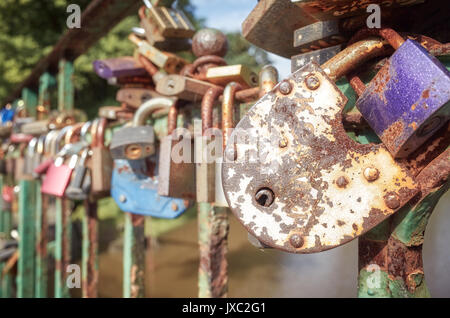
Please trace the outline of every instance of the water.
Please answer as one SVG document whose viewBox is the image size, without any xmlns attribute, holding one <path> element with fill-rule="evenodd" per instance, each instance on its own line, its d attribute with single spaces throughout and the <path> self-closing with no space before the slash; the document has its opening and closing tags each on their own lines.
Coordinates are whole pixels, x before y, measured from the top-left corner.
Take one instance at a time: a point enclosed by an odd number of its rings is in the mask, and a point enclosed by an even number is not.
<svg viewBox="0 0 450 318">
<path fill-rule="evenodd" d="M 289 254 L 272 250 L 258 250 L 248 243 L 247 234 L 244 229 L 233 216 L 230 216 L 229 257 L 229 297 L 355 297 L 357 281 L 357 240 L 345 245 L 329 251 L 316 254 L 302 255 Z M 148 297 L 197 297 L 197 272 L 198 264 L 197 235 L 197 224 L 194 220 L 178 228 L 161 236 L 157 244 L 147 255 L 147 267 L 146 284 L 146 293 Z M 424 255 L 424 263 L 427 282 L 433 297 L 450 297 L 450 250 L 448 246 L 450 239 L 450 215 L 449 211 L 450 201 L 450 193 L 447 193 L 441 200 L 430 220 L 425 238 Z M 121 246 L 117 245 L 101 255 L 99 293 L 101 297 L 122 297 L 122 259 Z"/>
</svg>

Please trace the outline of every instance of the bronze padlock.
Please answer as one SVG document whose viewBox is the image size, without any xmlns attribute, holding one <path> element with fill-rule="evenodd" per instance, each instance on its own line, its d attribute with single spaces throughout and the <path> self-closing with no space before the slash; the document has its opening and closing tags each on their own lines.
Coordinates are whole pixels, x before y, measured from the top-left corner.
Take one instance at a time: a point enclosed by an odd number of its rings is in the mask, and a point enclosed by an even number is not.
<svg viewBox="0 0 450 318">
<path fill-rule="evenodd" d="M 250 70 L 247 66 L 240 64 L 236 65 L 233 65 L 214 67 L 208 69 L 206 73 L 206 80 L 217 85 L 224 86 L 231 82 L 235 82 L 239 84 L 245 88 L 250 87 L 254 87 L 258 85 L 258 78 L 256 74 Z"/>
</svg>

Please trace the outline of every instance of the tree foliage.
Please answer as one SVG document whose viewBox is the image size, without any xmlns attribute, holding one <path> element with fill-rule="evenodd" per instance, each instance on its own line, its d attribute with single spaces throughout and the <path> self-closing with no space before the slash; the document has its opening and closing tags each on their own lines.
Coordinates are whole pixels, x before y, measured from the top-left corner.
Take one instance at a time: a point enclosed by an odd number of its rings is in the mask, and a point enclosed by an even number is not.
<svg viewBox="0 0 450 318">
<path fill-rule="evenodd" d="M 47 55 L 63 33 L 67 30 L 66 23 L 67 16 L 66 9 L 69 4 L 74 3 L 79 4 L 82 10 L 89 4 L 90 0 L 60 0 L 46 1 L 24 0 L 1 0 L 0 5 L 0 100 L 5 99 L 19 83 L 25 79 L 39 60 Z M 85 110 L 91 118 L 95 115 L 99 106 L 118 104 L 115 100 L 115 94 L 117 87 L 109 86 L 106 81 L 98 77 L 92 70 L 92 62 L 97 59 L 101 59 L 129 55 L 133 54 L 134 46 L 127 38 L 132 27 L 139 25 L 139 20 L 137 14 L 126 18 L 120 23 L 87 52 L 75 61 L 75 81 L 76 93 L 75 106 Z M 238 33 L 228 34 L 229 44 L 229 51 L 226 57 L 229 64 L 243 63 L 251 67 L 254 71 L 258 71 L 260 66 L 269 62 L 265 52 L 253 47 Z M 196 27 L 201 28 L 205 21 L 195 18 L 195 7 L 187 0 L 179 0 L 176 5 L 184 11 L 191 19 Z M 193 59 L 193 54 L 183 54 L 184 58 Z"/>
</svg>

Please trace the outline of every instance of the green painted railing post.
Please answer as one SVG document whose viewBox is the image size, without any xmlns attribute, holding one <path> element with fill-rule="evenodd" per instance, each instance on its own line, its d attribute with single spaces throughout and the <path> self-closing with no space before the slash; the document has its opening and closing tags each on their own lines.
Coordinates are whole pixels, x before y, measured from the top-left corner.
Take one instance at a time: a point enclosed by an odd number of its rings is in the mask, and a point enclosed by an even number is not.
<svg viewBox="0 0 450 318">
<path fill-rule="evenodd" d="M 17 275 L 17 297 L 22 298 L 34 297 L 35 269 L 35 246 L 36 239 L 35 235 L 36 199 L 36 182 L 28 180 L 18 180 L 19 184 L 18 220 L 19 244 L 18 274 Z M 38 99 L 36 93 L 25 87 L 22 91 L 22 97 L 28 116 L 35 116 L 37 103 Z"/>
<path fill-rule="evenodd" d="M 92 202 L 89 200 L 84 200 L 85 214 L 82 221 L 83 228 L 82 249 L 82 297 L 87 298 L 96 298 L 98 295 L 98 232 L 97 206 L 97 202 Z"/>
<path fill-rule="evenodd" d="M 25 87 L 22 91 L 22 99 L 25 105 L 25 107 L 27 111 L 27 116 L 31 117 L 35 117 L 36 115 L 36 108 L 38 100 L 36 93 L 31 90 Z"/>
<path fill-rule="evenodd" d="M 43 298 L 47 297 L 47 279 L 48 273 L 47 260 L 48 256 L 47 251 L 47 244 L 48 240 L 47 235 L 48 228 L 47 219 L 48 197 L 44 196 L 40 193 L 41 184 L 40 180 L 37 180 L 36 191 L 36 221 L 35 225 L 36 237 L 36 257 L 35 294 L 36 298 Z M 56 83 L 54 77 L 48 73 L 44 73 L 40 78 L 39 83 L 39 89 L 38 104 L 45 107 L 47 111 L 50 110 L 50 88 Z"/>
<path fill-rule="evenodd" d="M 41 75 L 39 82 L 39 90 L 38 105 L 44 106 L 46 110 L 50 110 L 51 101 L 50 100 L 50 88 L 56 84 L 56 80 L 55 79 L 52 75 L 48 73 L 45 73 Z"/>
<path fill-rule="evenodd" d="M 73 63 L 67 60 L 61 59 L 59 63 L 58 84 L 58 110 L 60 111 L 69 110 L 73 110 L 74 106 L 74 97 L 73 74 L 74 70 L 73 67 Z"/>
<path fill-rule="evenodd" d="M 17 276 L 17 297 L 22 298 L 29 298 L 34 296 L 34 276 L 35 272 L 34 268 L 35 258 L 35 221 L 34 223 L 35 213 L 34 209 L 36 205 L 36 182 L 27 180 L 19 180 L 19 187 L 18 218 L 19 246 L 18 273 Z"/>
<path fill-rule="evenodd" d="M 145 295 L 145 237 L 144 229 L 145 217 L 143 216 L 129 213 L 125 213 L 125 220 L 123 262 L 123 297 L 128 298 L 143 298 Z"/>
<path fill-rule="evenodd" d="M 11 211 L 5 209 L 5 204 L 4 206 L 2 198 L 0 195 L 0 232 L 4 239 L 7 240 L 11 238 L 10 233 L 12 229 Z M 10 273 L 6 273 L 3 277 L 3 270 L 5 266 L 5 263 L 0 263 L 0 275 L 2 275 L 0 282 L 0 298 L 8 298 L 12 297 L 12 278 Z M 3 187 L 3 176 L 0 176 L 0 191 Z"/>
<path fill-rule="evenodd" d="M 71 224 L 71 202 L 64 199 L 57 198 L 56 201 L 55 247 L 55 298 L 67 297 L 71 296 L 66 285 L 66 279 L 67 275 L 66 270 L 70 260 Z M 58 109 L 60 112 L 74 109 L 74 104 L 73 70 L 73 65 L 71 62 L 61 59 L 59 63 L 58 84 Z"/>
</svg>

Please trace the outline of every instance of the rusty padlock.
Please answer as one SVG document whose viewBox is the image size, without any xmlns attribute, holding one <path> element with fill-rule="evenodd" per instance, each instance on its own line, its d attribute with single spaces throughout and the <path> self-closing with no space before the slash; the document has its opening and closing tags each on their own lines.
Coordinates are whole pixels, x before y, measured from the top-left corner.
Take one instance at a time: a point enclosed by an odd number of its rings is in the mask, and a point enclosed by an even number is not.
<svg viewBox="0 0 450 318">
<path fill-rule="evenodd" d="M 161 139 L 160 148 L 158 186 L 158 194 L 162 196 L 167 196 L 175 198 L 191 199 L 195 199 L 196 195 L 194 152 L 194 139 L 192 135 L 188 130 L 183 128 L 177 129 L 178 113 L 178 105 L 176 101 L 170 108 L 168 116 L 168 135 Z"/>
<path fill-rule="evenodd" d="M 215 85 L 207 82 L 198 80 L 184 76 L 172 74 L 167 76 L 163 78 L 158 82 L 156 87 L 156 91 L 162 95 L 176 97 L 179 99 L 194 102 L 200 101 L 201 99 L 208 89 L 215 86 Z"/>
<path fill-rule="evenodd" d="M 162 96 L 157 92 L 150 88 L 123 88 L 117 91 L 116 100 L 121 103 L 124 103 L 130 107 L 137 108 L 147 101 L 153 98 Z"/>
<path fill-rule="evenodd" d="M 129 39 L 132 42 L 138 47 L 138 52 L 158 67 L 162 69 L 169 74 L 174 74 L 179 73 L 184 66 L 188 64 L 188 62 L 172 53 L 160 51 L 156 47 L 152 46 L 146 41 L 140 38 L 133 34 L 130 34 Z"/>
<path fill-rule="evenodd" d="M 383 53 L 383 40 L 372 38 L 352 44 L 320 68 L 315 62 L 306 65 L 278 84 L 274 89 L 259 100 L 239 123 L 233 132 L 226 147 L 222 172 L 224 192 L 232 211 L 249 232 L 266 245 L 289 252 L 298 253 L 309 253 L 323 251 L 343 244 L 365 233 L 392 214 L 412 198 L 418 192 L 418 186 L 408 170 L 394 159 L 384 145 L 374 144 L 363 145 L 353 141 L 346 134 L 342 124 L 342 112 L 347 100 L 335 85 L 333 81 L 373 57 Z"/>
</svg>

